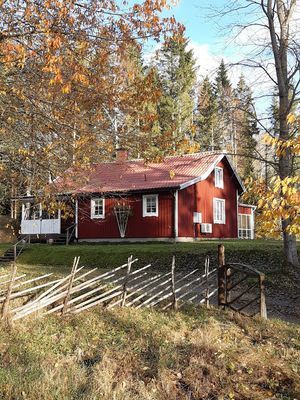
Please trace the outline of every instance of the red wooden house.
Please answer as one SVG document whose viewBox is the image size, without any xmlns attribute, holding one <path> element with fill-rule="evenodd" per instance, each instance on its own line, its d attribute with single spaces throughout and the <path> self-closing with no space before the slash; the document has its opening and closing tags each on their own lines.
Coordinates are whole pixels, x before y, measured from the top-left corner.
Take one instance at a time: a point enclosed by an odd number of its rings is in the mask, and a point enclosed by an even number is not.
<svg viewBox="0 0 300 400">
<path fill-rule="evenodd" d="M 64 181 L 59 178 L 56 182 L 57 186 L 64 185 L 64 190 L 76 197 L 75 214 L 75 236 L 80 241 L 109 241 L 132 240 L 137 241 L 170 240 L 188 240 L 218 238 L 254 238 L 254 206 L 239 204 L 239 196 L 245 191 L 241 180 L 226 155 L 209 152 L 170 157 L 166 157 L 163 163 L 155 163 L 145 164 L 143 160 L 127 160 L 125 151 L 119 150 L 116 162 L 107 162 L 94 165 L 86 174 L 84 183 L 79 179 Z"/>
</svg>

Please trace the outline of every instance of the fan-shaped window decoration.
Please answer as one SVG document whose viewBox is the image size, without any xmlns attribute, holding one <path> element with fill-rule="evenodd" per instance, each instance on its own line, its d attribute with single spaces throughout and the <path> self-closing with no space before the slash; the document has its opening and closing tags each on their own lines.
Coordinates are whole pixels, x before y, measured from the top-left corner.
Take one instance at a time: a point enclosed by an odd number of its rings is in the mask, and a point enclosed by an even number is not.
<svg viewBox="0 0 300 400">
<path fill-rule="evenodd" d="M 117 222 L 121 238 L 124 238 L 125 236 L 128 220 L 129 216 L 132 215 L 132 207 L 126 203 L 122 203 L 117 203 L 114 207 L 114 213 L 116 217 Z"/>
</svg>

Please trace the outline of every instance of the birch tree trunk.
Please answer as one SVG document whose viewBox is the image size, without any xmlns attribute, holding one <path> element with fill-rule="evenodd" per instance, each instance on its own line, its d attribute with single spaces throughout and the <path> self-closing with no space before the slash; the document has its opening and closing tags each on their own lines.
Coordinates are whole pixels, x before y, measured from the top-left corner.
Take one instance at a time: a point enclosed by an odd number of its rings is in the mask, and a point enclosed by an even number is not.
<svg viewBox="0 0 300 400">
<path fill-rule="evenodd" d="M 287 118 L 291 110 L 292 103 L 289 97 L 290 85 L 290 79 L 288 71 L 288 59 L 289 37 L 290 23 L 296 8 L 296 0 L 291 0 L 289 4 L 284 0 L 268 0 L 265 7 L 262 1 L 262 7 L 268 19 L 268 25 L 275 66 L 278 87 L 279 107 L 279 138 L 284 141 L 288 140 L 290 135 Z M 299 262 L 297 254 L 296 239 L 294 235 L 288 234 L 286 230 L 290 222 L 289 218 L 281 220 L 284 245 L 284 250 L 286 262 L 294 266 L 298 266 Z M 288 150 L 279 156 L 279 174 L 281 179 L 291 176 L 293 176 L 293 158 L 290 151 Z M 279 22 L 279 28 L 276 29 L 276 22 Z"/>
</svg>

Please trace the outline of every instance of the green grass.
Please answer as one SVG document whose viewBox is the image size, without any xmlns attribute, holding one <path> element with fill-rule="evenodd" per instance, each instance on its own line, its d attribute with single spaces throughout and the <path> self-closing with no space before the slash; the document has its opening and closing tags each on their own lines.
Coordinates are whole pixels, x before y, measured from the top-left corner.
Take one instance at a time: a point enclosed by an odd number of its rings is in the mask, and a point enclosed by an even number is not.
<svg viewBox="0 0 300 400">
<path fill-rule="evenodd" d="M 12 246 L 12 244 L 2 243 L 0 243 L 0 256 L 4 254 L 6 250 Z"/>
<path fill-rule="evenodd" d="M 82 244 L 67 246 L 53 246 L 42 244 L 34 244 L 29 246 L 19 259 L 19 263 L 35 265 L 48 265 L 63 266 L 71 264 L 74 256 L 80 256 L 82 261 L 85 265 L 105 268 L 115 266 L 121 264 L 132 254 L 143 262 L 149 262 L 170 265 L 173 254 L 177 255 L 182 267 L 185 265 L 185 258 L 190 260 L 193 256 L 202 261 L 203 257 L 209 255 L 214 259 L 216 258 L 218 241 L 202 241 L 195 243 L 184 243 L 170 244 L 166 243 L 132 244 Z M 251 263 L 254 259 L 258 262 L 263 262 L 268 259 L 280 267 L 283 261 L 282 246 L 282 242 L 276 241 L 254 240 L 256 241 L 224 241 L 228 261 L 235 261 L 239 258 L 241 262 L 246 262 Z M 198 261 L 194 259 L 194 264 Z"/>
<path fill-rule="evenodd" d="M 141 310 L 116 308 L 110 311 L 97 306 L 89 312 L 63 318 L 58 315 L 33 318 L 29 317 L 16 322 L 10 330 L 0 325 L 0 399 L 11 400 L 161 400 L 175 400 L 249 399 L 256 400 L 273 399 L 290 400 L 300 398 L 300 326 L 273 320 L 268 321 L 246 318 L 234 313 L 193 306 L 174 312 L 165 312 L 146 309 Z M 18 271 L 34 275 L 50 272 L 60 276 L 69 272 L 74 256 L 81 256 L 81 264 L 90 267 L 96 266 L 101 269 L 121 265 L 131 253 L 140 259 L 139 266 L 152 262 L 156 268 L 170 268 L 172 255 L 176 254 L 177 268 L 202 266 L 206 255 L 211 255 L 212 264 L 216 263 L 217 247 L 218 242 L 207 241 L 196 243 L 166 244 L 104 244 L 90 245 L 84 244 L 68 246 L 30 245 L 19 259 Z M 295 285 L 282 272 L 283 255 L 282 243 L 274 241 L 224 241 L 227 261 L 236 261 L 248 263 L 266 272 L 276 291 L 287 285 Z"/>
<path fill-rule="evenodd" d="M 217 247 L 220 242 L 216 241 L 203 241 L 195 243 L 181 243 L 173 244 L 169 243 L 127 244 L 82 244 L 66 246 L 60 246 L 41 244 L 31 244 L 18 259 L 19 264 L 35 267 L 44 271 L 51 269 L 51 273 L 56 270 L 60 273 L 70 270 L 75 255 L 81 257 L 80 264 L 89 267 L 112 268 L 123 264 L 131 254 L 140 261 L 138 265 L 142 266 L 151 263 L 153 267 L 161 270 L 170 268 L 173 254 L 176 254 L 176 270 L 203 267 L 206 254 L 210 256 L 211 266 L 215 266 L 217 262 Z M 229 240 L 224 242 L 227 262 L 238 262 L 248 264 L 266 273 L 270 281 L 274 280 L 275 284 L 281 280 L 281 276 L 286 273 L 283 267 L 284 263 L 282 242 L 270 240 L 260 240 L 246 241 Z M 285 283 L 290 283 L 287 279 Z"/>
<path fill-rule="evenodd" d="M 0 398 L 7 400 L 23 399 L 56 400 L 127 400 L 250 399 L 254 400 L 273 399 L 293 400 L 300 397 L 299 375 L 300 371 L 300 327 L 276 321 L 268 322 L 258 319 L 251 320 L 229 313 L 201 308 L 188 309 L 175 313 L 150 310 L 118 309 L 110 311 L 99 309 L 66 318 L 56 316 L 33 319 L 25 319 L 13 326 L 12 330 L 1 329 L 0 342 Z"/>
</svg>

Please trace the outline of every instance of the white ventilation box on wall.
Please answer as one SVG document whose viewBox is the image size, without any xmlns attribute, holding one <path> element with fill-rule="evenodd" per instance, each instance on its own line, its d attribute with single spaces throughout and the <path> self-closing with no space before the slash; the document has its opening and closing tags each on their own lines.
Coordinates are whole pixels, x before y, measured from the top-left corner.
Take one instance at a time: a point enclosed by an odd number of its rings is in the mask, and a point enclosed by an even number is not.
<svg viewBox="0 0 300 400">
<path fill-rule="evenodd" d="M 200 212 L 194 212 L 193 221 L 195 223 L 199 223 L 199 225 L 202 221 L 202 213 Z"/>
<path fill-rule="evenodd" d="M 201 233 L 212 233 L 212 224 L 208 223 L 201 223 Z"/>
</svg>

